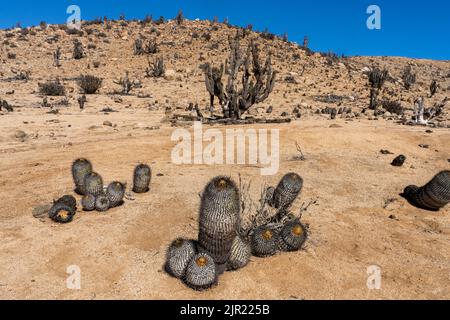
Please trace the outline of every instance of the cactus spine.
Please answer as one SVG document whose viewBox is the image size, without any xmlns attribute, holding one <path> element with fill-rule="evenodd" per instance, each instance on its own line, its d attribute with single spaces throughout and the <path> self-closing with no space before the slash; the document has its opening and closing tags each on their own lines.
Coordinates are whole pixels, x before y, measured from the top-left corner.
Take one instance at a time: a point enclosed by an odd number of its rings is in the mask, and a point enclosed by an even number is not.
<svg viewBox="0 0 450 320">
<path fill-rule="evenodd" d="M 110 208 L 110 202 L 108 198 L 104 195 L 100 195 L 96 197 L 95 207 L 97 211 L 101 212 L 105 212 L 106 211 Z"/>
<path fill-rule="evenodd" d="M 306 240 L 307 236 L 307 231 L 304 225 L 298 220 L 288 221 L 283 227 L 280 232 L 280 238 L 279 236 L 278 246 L 281 251 L 295 251 L 300 250 L 302 246 Z"/>
<path fill-rule="evenodd" d="M 125 186 L 124 184 L 120 182 L 114 181 L 109 184 L 106 191 L 106 195 L 108 198 L 110 203 L 110 207 L 112 208 L 122 204 L 124 195 L 125 193 Z"/>
<path fill-rule="evenodd" d="M 96 204 L 96 198 L 94 195 L 90 194 L 83 196 L 81 200 L 81 203 L 83 210 L 87 211 L 91 211 L 95 210 Z"/>
<path fill-rule="evenodd" d="M 75 192 L 81 195 L 84 195 L 85 193 L 84 181 L 86 176 L 87 175 L 92 172 L 92 165 L 89 161 L 89 160 L 82 158 L 75 160 L 72 165 L 72 174 L 75 185 Z"/>
<path fill-rule="evenodd" d="M 151 168 L 147 165 L 143 164 L 139 164 L 135 169 L 134 171 L 133 180 L 133 192 L 138 193 L 144 193 L 149 191 L 149 186 L 151 179 Z"/>
<path fill-rule="evenodd" d="M 219 274 L 223 273 L 226 268 L 226 264 L 230 257 L 232 244 L 235 237 L 239 222 L 240 203 L 239 192 L 234 182 L 228 177 L 219 176 L 211 180 L 204 189 L 201 200 L 199 219 L 199 241 L 200 251 L 204 250 L 209 253 L 217 265 Z"/>
<path fill-rule="evenodd" d="M 217 277 L 216 266 L 214 261 L 212 257 L 206 253 L 200 253 L 195 255 L 194 255 L 188 264 L 186 271 L 185 279 L 185 283 L 190 287 L 196 290 L 201 291 L 207 289 L 211 287 L 217 283 Z"/>
<path fill-rule="evenodd" d="M 237 270 L 242 268 L 246 266 L 250 260 L 251 254 L 251 247 L 249 242 L 240 236 L 236 236 L 234 240 L 232 245 L 230 258 L 227 264 L 227 270 Z"/>
<path fill-rule="evenodd" d="M 95 172 L 91 172 L 85 176 L 85 182 L 84 180 L 85 189 L 85 193 L 87 194 L 91 194 L 95 196 L 97 196 L 103 193 L 103 182 L 102 178 L 99 174 Z"/>
<path fill-rule="evenodd" d="M 66 203 L 62 202 L 56 202 L 51 208 L 49 211 L 49 217 L 53 220 L 60 223 L 66 223 L 71 222 L 76 212 L 76 209 Z"/>
<path fill-rule="evenodd" d="M 165 268 L 168 273 L 173 276 L 177 278 L 182 278 L 185 274 L 186 269 L 189 262 L 196 253 L 196 246 L 194 241 L 179 238 L 172 242 L 167 251 L 166 258 L 166 263 Z"/>
<path fill-rule="evenodd" d="M 287 173 L 281 180 L 278 185 L 275 189 L 271 201 L 271 206 L 277 209 L 284 210 L 288 209 L 290 207 L 301 191 L 303 184 L 303 180 L 298 174 L 294 173 Z"/>
<path fill-rule="evenodd" d="M 278 249 L 278 241 L 279 235 L 277 230 L 268 225 L 264 225 L 259 227 L 254 230 L 251 236 L 251 247 L 253 255 L 260 257 L 266 257 L 274 255 Z"/>
<path fill-rule="evenodd" d="M 69 206 L 75 210 L 76 210 L 76 200 L 73 196 L 69 195 L 65 195 L 55 201 L 53 202 L 56 203 L 63 203 Z"/>
</svg>

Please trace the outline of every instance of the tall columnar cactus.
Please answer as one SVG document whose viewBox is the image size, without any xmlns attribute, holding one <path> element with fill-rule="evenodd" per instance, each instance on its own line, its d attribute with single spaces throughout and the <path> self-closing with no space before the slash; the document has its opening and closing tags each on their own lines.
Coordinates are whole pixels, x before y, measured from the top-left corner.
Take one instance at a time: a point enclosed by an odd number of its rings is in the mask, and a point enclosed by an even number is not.
<svg viewBox="0 0 450 320">
<path fill-rule="evenodd" d="M 281 180 L 275 189 L 271 200 L 270 205 L 274 208 L 284 211 L 290 207 L 294 201 L 298 196 L 303 186 L 303 179 L 297 174 L 292 172 L 285 175 Z"/>
<path fill-rule="evenodd" d="M 199 246 L 211 255 L 217 265 L 219 274 L 223 273 L 226 268 L 226 264 L 230 257 L 232 244 L 237 232 L 239 222 L 240 204 L 240 198 L 238 189 L 235 183 L 229 177 L 218 176 L 211 180 L 204 189 L 201 200 L 199 219 Z"/>
<path fill-rule="evenodd" d="M 125 184 L 122 183 L 117 181 L 114 181 L 109 184 L 106 191 L 106 195 L 109 200 L 111 208 L 115 207 L 121 204 L 122 204 L 125 192 L 125 188 L 126 188 Z"/>
<path fill-rule="evenodd" d="M 213 259 L 209 254 L 205 253 L 200 253 L 195 255 L 194 255 L 188 264 L 186 271 L 185 278 L 185 283 L 191 288 L 199 291 L 203 290 L 208 289 L 217 283 L 217 274 L 216 267 L 215 263 Z"/>
<path fill-rule="evenodd" d="M 370 92 L 370 103 L 369 108 L 373 110 L 376 110 L 378 103 L 378 95 L 389 75 L 388 71 L 386 69 L 382 70 L 379 69 L 379 68 L 375 68 L 370 71 L 368 75 L 369 79 L 369 83 L 371 87 Z"/>
<path fill-rule="evenodd" d="M 423 209 L 436 211 L 442 208 L 450 202 L 450 171 L 442 171 L 434 176 L 431 181 L 424 186 L 420 187 L 413 185 L 407 186 L 404 191 L 405 197 L 413 204 L 418 207 Z"/>
<path fill-rule="evenodd" d="M 93 171 L 92 165 L 89 160 L 82 158 L 79 159 L 75 160 L 72 165 L 72 174 L 73 178 L 76 188 L 75 187 L 75 192 L 81 195 L 85 194 L 84 180 L 86 176 L 87 175 Z"/>
<path fill-rule="evenodd" d="M 167 251 L 166 258 L 165 270 L 171 275 L 177 278 L 181 278 L 185 276 L 186 269 L 189 262 L 193 257 L 196 253 L 196 245 L 194 241 L 179 238 L 172 242 Z"/>
<path fill-rule="evenodd" d="M 88 195 L 84 195 L 81 200 L 81 203 L 83 210 L 87 211 L 91 211 L 95 210 L 96 204 L 96 198 L 95 196 L 91 194 L 86 194 Z"/>
<path fill-rule="evenodd" d="M 251 236 L 251 247 L 253 255 L 260 257 L 266 257 L 271 256 L 277 253 L 278 249 L 279 235 L 278 231 L 274 228 L 268 225 L 264 225 L 259 227 L 254 230 Z"/>
<path fill-rule="evenodd" d="M 104 195 L 100 195 L 96 197 L 95 207 L 97 211 L 101 212 L 105 212 L 106 211 L 110 208 L 110 202 L 108 198 Z"/>
<path fill-rule="evenodd" d="M 231 250 L 231 254 L 227 264 L 227 270 L 237 270 L 242 268 L 246 266 L 250 260 L 251 256 L 251 249 L 250 242 L 238 235 L 234 239 Z"/>
<path fill-rule="evenodd" d="M 103 193 L 103 182 L 102 178 L 99 174 L 95 172 L 91 172 L 85 176 L 84 185 L 86 194 L 91 194 L 97 196 Z"/>
<path fill-rule="evenodd" d="M 71 222 L 77 210 L 70 205 L 64 202 L 55 202 L 54 204 L 49 211 L 49 217 L 53 220 L 60 223 L 66 223 Z"/>
<path fill-rule="evenodd" d="M 138 193 L 144 193 L 149 191 L 149 185 L 151 181 L 151 169 L 148 165 L 144 164 L 140 164 L 135 168 L 133 178 L 133 192 Z"/>
<path fill-rule="evenodd" d="M 295 251 L 300 250 L 302 246 L 306 240 L 307 236 L 307 231 L 304 225 L 297 219 L 293 221 L 288 221 L 283 227 L 280 232 L 279 240 L 278 242 L 278 246 L 281 251 Z"/>
</svg>

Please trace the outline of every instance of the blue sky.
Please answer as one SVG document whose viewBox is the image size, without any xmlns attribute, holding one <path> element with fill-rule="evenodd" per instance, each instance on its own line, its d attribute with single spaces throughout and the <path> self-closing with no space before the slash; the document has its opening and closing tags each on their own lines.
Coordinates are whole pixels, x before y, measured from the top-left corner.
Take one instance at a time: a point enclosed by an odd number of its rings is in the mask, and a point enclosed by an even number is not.
<svg viewBox="0 0 450 320">
<path fill-rule="evenodd" d="M 8 28 L 19 22 L 24 26 L 37 25 L 43 20 L 49 23 L 64 23 L 69 16 L 66 12 L 68 5 L 77 4 L 81 9 L 82 20 L 105 16 L 116 19 L 122 12 L 128 18 L 144 18 L 146 14 L 152 14 L 154 18 L 162 15 L 168 18 L 173 18 L 181 8 L 185 16 L 191 19 L 199 18 L 208 19 L 218 16 L 221 22 L 226 16 L 232 24 L 244 26 L 251 24 L 258 30 L 263 30 L 267 27 L 272 33 L 281 34 L 288 33 L 290 40 L 301 43 L 305 35 L 309 36 L 311 48 L 316 51 L 333 51 L 340 54 L 351 55 L 402 56 L 420 58 L 450 60 L 450 0 L 411 1 L 403 0 L 380 0 L 376 1 L 356 0 L 290 0 L 264 1 L 246 0 L 117 0 L 39 1 L 3 1 L 0 5 L 0 28 Z M 381 8 L 381 30 L 369 30 L 366 26 L 368 15 L 365 10 L 373 3 Z"/>
</svg>

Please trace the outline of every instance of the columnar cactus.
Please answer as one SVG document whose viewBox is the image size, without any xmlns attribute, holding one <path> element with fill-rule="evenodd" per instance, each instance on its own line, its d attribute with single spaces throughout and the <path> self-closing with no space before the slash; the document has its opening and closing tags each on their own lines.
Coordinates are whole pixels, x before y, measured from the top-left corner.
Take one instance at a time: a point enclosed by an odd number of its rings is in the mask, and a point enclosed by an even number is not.
<svg viewBox="0 0 450 320">
<path fill-rule="evenodd" d="M 278 185 L 275 189 L 270 205 L 277 209 L 285 210 L 289 208 L 297 197 L 301 191 L 303 184 L 303 180 L 298 174 L 294 173 L 287 173 L 281 180 Z"/>
<path fill-rule="evenodd" d="M 219 274 L 223 273 L 226 268 L 226 264 L 230 257 L 232 244 L 237 232 L 239 222 L 240 204 L 239 192 L 235 183 L 228 177 L 219 176 L 211 180 L 204 189 L 202 196 L 199 217 L 199 246 L 211 255 L 217 265 Z"/>
<path fill-rule="evenodd" d="M 53 220 L 60 223 L 66 223 L 71 222 L 76 212 L 76 209 L 64 202 L 55 202 L 54 204 L 49 211 L 49 217 Z"/>
<path fill-rule="evenodd" d="M 442 208 L 450 202 L 450 171 L 442 171 L 434 176 L 432 180 L 422 187 L 418 187 L 414 185 L 407 186 L 404 191 L 404 195 L 411 203 L 420 208 L 428 210 L 432 210 L 436 211 Z"/>
<path fill-rule="evenodd" d="M 85 176 L 84 185 L 86 194 L 91 194 L 95 196 L 97 196 L 103 193 L 103 182 L 102 178 L 99 174 L 95 172 L 91 172 Z"/>
<path fill-rule="evenodd" d="M 96 198 L 95 196 L 91 194 L 86 194 L 88 195 L 83 196 L 81 200 L 81 203 L 83 210 L 87 211 L 91 211 L 95 210 L 96 204 Z"/>
<path fill-rule="evenodd" d="M 110 203 L 110 207 L 112 208 L 122 204 L 124 195 L 125 193 L 125 184 L 115 181 L 109 184 L 106 191 L 106 195 L 108 198 Z"/>
<path fill-rule="evenodd" d="M 89 160 L 82 158 L 79 159 L 75 160 L 72 165 L 72 174 L 73 178 L 76 188 L 75 187 L 75 192 L 81 195 L 85 194 L 84 182 L 85 176 L 92 172 L 92 165 L 89 161 Z"/>
<path fill-rule="evenodd" d="M 251 247 L 253 255 L 260 257 L 266 257 L 274 255 L 278 250 L 278 241 L 279 235 L 277 230 L 268 225 L 264 225 L 259 227 L 254 230 L 251 236 Z"/>
<path fill-rule="evenodd" d="M 95 207 L 97 211 L 101 212 L 105 212 L 106 211 L 110 208 L 110 202 L 108 198 L 104 195 L 100 195 L 96 197 Z"/>
<path fill-rule="evenodd" d="M 187 266 L 189 262 L 193 257 L 196 253 L 196 246 L 195 241 L 179 238 L 172 242 L 168 249 L 166 256 L 166 260 L 165 269 L 169 274 L 177 278 L 181 278 L 184 277 Z"/>
<path fill-rule="evenodd" d="M 307 236 L 307 231 L 304 225 L 297 219 L 293 221 L 288 221 L 283 227 L 280 232 L 279 240 L 278 242 L 278 246 L 281 251 L 296 251 L 300 249 L 306 240 Z"/>
<path fill-rule="evenodd" d="M 251 247 L 249 242 L 245 239 L 238 235 L 235 238 L 232 245 L 230 258 L 227 264 L 227 270 L 237 270 L 242 268 L 246 266 L 250 260 L 251 256 Z"/>
<path fill-rule="evenodd" d="M 208 289 L 217 283 L 217 277 L 216 266 L 214 261 L 212 257 L 206 253 L 201 253 L 194 255 L 188 264 L 186 271 L 185 279 L 185 283 L 191 288 L 199 291 L 203 290 Z"/>
<path fill-rule="evenodd" d="M 148 165 L 144 164 L 140 164 L 135 168 L 133 178 L 133 192 L 138 193 L 144 193 L 149 191 L 149 186 L 151 179 L 151 169 Z"/>
</svg>

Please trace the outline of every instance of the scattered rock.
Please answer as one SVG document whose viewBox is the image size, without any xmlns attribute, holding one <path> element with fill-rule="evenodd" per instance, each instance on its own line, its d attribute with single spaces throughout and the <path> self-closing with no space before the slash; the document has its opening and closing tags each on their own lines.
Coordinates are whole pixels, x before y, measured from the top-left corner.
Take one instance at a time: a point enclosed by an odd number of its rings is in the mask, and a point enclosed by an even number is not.
<svg viewBox="0 0 450 320">
<path fill-rule="evenodd" d="M 403 166 L 404 162 L 406 161 L 406 157 L 404 155 L 400 155 L 398 156 L 393 160 L 391 164 L 392 166 L 396 166 L 400 167 Z"/>
<path fill-rule="evenodd" d="M 42 204 L 44 205 L 39 205 L 34 208 L 32 212 L 33 217 L 41 219 L 46 218 L 47 215 L 49 211 L 52 206 L 52 204 Z"/>
<path fill-rule="evenodd" d="M 114 125 L 109 121 L 104 121 L 103 124 L 104 126 L 108 126 L 112 127 Z"/>
<path fill-rule="evenodd" d="M 389 219 L 397 221 L 399 221 L 399 220 L 395 215 L 391 214 L 389 217 Z"/>
<path fill-rule="evenodd" d="M 419 147 L 426 149 L 430 148 L 429 147 L 429 145 L 425 144 L 419 144 Z"/>
<path fill-rule="evenodd" d="M 388 150 L 385 150 L 384 149 L 380 150 L 381 155 L 382 154 L 387 155 L 394 154 Z"/>
<path fill-rule="evenodd" d="M 342 128 L 342 126 L 338 124 L 333 124 L 328 127 L 330 128 Z"/>
<path fill-rule="evenodd" d="M 27 138 L 28 135 L 23 131 L 22 130 L 18 130 L 17 132 L 16 130 L 15 137 L 15 138 L 19 139 L 23 139 Z"/>
</svg>

